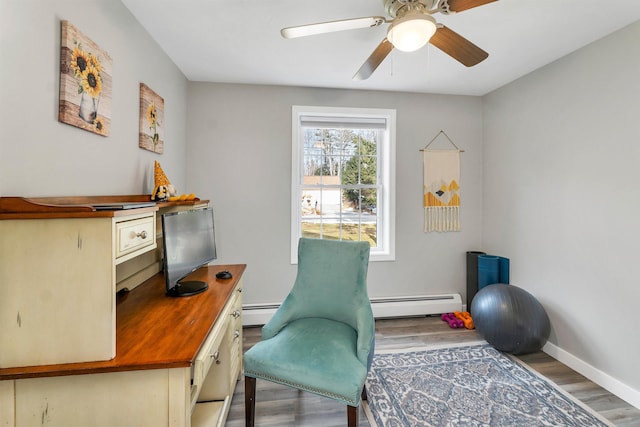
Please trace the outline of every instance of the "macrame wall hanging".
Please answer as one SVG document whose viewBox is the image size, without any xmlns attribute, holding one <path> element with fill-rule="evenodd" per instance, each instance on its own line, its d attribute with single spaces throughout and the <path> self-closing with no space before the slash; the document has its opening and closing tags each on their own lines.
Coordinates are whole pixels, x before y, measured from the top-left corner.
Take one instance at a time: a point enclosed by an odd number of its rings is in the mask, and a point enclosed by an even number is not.
<svg viewBox="0 0 640 427">
<path fill-rule="evenodd" d="M 442 129 L 422 150 L 424 165 L 424 232 L 437 232 L 460 231 L 460 153 L 462 152 Z M 454 149 L 430 149 L 431 144 L 441 135 L 445 136 Z"/>
</svg>

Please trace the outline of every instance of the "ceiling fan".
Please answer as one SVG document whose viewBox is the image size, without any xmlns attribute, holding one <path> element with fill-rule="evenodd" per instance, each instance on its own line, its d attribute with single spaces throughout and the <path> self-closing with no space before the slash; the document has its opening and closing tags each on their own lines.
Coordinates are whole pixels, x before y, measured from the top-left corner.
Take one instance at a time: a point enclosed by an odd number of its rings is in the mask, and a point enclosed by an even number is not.
<svg viewBox="0 0 640 427">
<path fill-rule="evenodd" d="M 408 52 L 418 50 L 426 44 L 430 43 L 467 67 L 476 65 L 488 57 L 488 53 L 454 31 L 441 24 L 436 22 L 432 15 L 436 13 L 441 13 L 447 15 L 460 12 L 493 2 L 498 0 L 383 0 L 386 12 L 393 19 L 387 19 L 381 16 L 375 16 L 333 21 L 283 28 L 280 34 L 285 38 L 293 38 L 360 28 L 375 27 L 388 23 L 390 24 L 386 36 L 369 57 L 354 76 L 353 80 L 364 80 L 370 77 L 376 69 L 394 48 Z"/>
</svg>

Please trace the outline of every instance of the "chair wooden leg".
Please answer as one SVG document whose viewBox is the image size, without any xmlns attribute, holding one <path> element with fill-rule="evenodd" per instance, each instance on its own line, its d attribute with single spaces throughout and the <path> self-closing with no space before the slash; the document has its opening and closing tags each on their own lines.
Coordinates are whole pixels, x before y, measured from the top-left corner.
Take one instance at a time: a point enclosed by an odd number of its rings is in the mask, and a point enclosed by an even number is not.
<svg viewBox="0 0 640 427">
<path fill-rule="evenodd" d="M 245 427 L 254 427 L 255 419 L 255 404 L 256 382 L 256 378 L 245 376 Z"/>
<path fill-rule="evenodd" d="M 348 417 L 348 427 L 357 427 L 358 425 L 358 421 L 359 409 L 356 405 L 356 407 L 348 405 L 347 407 Z"/>
<path fill-rule="evenodd" d="M 364 402 L 366 402 L 368 398 L 366 389 L 366 385 L 364 385 L 362 391 L 361 396 L 361 400 Z"/>
</svg>

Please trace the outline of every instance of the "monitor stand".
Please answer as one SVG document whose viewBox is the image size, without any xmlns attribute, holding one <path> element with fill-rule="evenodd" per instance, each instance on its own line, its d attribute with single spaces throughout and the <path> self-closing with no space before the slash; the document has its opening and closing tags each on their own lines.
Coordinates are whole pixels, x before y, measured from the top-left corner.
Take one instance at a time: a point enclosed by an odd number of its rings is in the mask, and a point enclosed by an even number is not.
<svg viewBox="0 0 640 427">
<path fill-rule="evenodd" d="M 185 281 L 177 283 L 172 289 L 170 289 L 167 293 L 168 296 L 177 297 L 181 297 L 195 295 L 205 291 L 209 287 L 207 283 L 203 281 Z"/>
</svg>

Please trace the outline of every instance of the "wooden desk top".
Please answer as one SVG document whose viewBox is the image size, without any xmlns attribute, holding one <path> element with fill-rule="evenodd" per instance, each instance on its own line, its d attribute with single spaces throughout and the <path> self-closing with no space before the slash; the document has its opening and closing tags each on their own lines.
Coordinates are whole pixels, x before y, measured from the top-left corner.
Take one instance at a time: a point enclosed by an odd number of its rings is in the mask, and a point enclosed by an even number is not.
<svg viewBox="0 0 640 427">
<path fill-rule="evenodd" d="M 164 275 L 159 273 L 128 293 L 118 297 L 117 308 L 116 357 L 110 361 L 9 368 L 0 369 L 0 380 L 21 379 L 26 378 L 100 373 L 137 370 L 189 367 L 193 361 L 204 340 L 215 323 L 246 268 L 245 263 L 236 265 L 215 265 L 201 268 L 188 278 L 195 280 L 205 280 L 209 285 L 209 289 L 202 293 L 187 297 L 169 297 L 165 295 Z M 234 276 L 230 279 L 216 279 L 215 274 L 223 270 L 228 270 Z"/>
<path fill-rule="evenodd" d="M 111 210 L 97 210 L 94 205 L 106 203 L 140 202 L 151 203 L 151 195 L 116 195 L 114 196 L 83 196 L 61 197 L 35 197 L 31 198 L 15 197 L 0 197 L 0 219 L 27 219 L 78 218 L 115 217 L 129 215 L 136 213 L 154 212 L 163 207 L 180 206 L 191 206 L 208 205 L 209 201 L 197 198 L 190 200 L 168 202 L 170 201 L 154 202 L 153 206 L 133 209 Z"/>
</svg>

